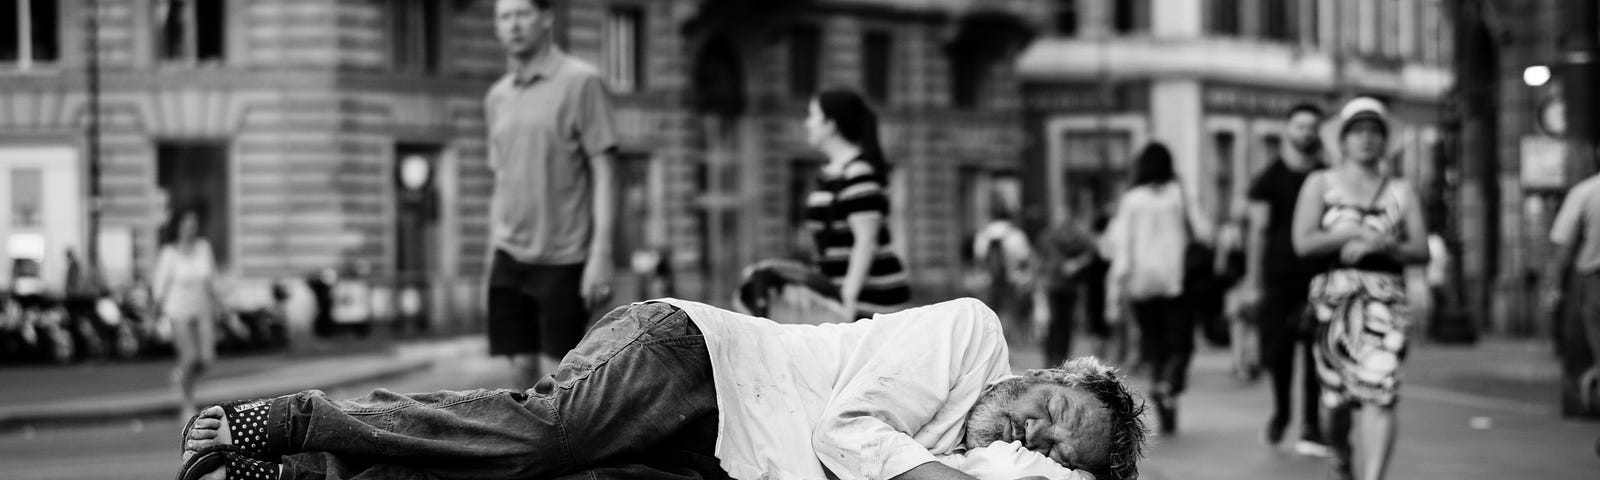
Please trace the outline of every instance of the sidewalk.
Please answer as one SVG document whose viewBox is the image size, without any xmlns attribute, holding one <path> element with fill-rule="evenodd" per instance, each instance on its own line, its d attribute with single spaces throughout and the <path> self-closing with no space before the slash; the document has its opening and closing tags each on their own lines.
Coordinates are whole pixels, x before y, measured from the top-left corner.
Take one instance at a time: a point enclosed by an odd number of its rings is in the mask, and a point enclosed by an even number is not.
<svg viewBox="0 0 1600 480">
<path fill-rule="evenodd" d="M 323 341 L 285 352 L 222 356 L 199 386 L 196 403 L 202 405 L 235 399 L 274 396 L 310 389 L 324 389 L 399 376 L 425 369 L 440 359 L 487 354 L 481 335 L 464 335 L 451 337 L 387 341 Z M 168 382 L 172 364 L 170 358 L 97 364 L 0 368 L 0 395 L 0 432 L 41 424 L 100 422 L 160 415 L 176 415 L 178 402 Z"/>
</svg>

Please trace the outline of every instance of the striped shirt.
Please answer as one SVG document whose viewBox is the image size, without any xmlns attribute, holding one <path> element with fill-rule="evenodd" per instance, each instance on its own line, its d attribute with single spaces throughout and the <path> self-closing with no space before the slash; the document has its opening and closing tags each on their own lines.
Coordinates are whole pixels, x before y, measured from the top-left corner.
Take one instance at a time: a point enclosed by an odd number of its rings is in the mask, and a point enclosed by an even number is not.
<svg viewBox="0 0 1600 480">
<path fill-rule="evenodd" d="M 887 219 L 890 204 L 885 189 L 886 179 L 868 163 L 858 159 L 847 164 L 841 173 L 822 172 L 819 176 L 819 188 L 808 196 L 805 210 L 806 226 L 812 233 L 821 272 L 836 284 L 842 286 L 849 264 L 851 251 L 856 239 L 849 225 L 851 219 L 879 218 L 880 222 L 874 254 L 857 301 L 857 310 L 868 313 L 886 313 L 900 310 L 909 301 L 910 291 L 903 263 L 892 247 L 892 240 Z"/>
</svg>

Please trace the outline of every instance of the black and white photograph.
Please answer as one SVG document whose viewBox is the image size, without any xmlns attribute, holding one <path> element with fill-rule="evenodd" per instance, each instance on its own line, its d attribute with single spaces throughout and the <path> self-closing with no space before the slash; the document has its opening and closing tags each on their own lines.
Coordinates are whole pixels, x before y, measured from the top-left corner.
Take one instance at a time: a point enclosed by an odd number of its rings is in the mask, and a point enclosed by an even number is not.
<svg viewBox="0 0 1600 480">
<path fill-rule="evenodd" d="M 602 480 L 1423 480 L 1600 479 L 1600 0 L 0 0 L 0 480 Z"/>
</svg>

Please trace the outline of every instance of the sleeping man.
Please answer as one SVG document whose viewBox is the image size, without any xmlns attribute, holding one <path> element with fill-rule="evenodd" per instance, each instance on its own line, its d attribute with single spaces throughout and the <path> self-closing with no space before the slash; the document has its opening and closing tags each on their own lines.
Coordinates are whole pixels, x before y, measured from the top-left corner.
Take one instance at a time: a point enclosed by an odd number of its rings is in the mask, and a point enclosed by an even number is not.
<svg viewBox="0 0 1600 480">
<path fill-rule="evenodd" d="M 354 400 L 331 400 L 316 390 L 265 400 L 232 402 L 205 409 L 184 429 L 184 466 L 178 478 L 340 479 L 345 478 L 514 478 L 961 479 L 1062 478 L 1133 479 L 1144 444 L 1143 408 L 1115 370 L 1090 357 L 1069 361 L 1058 367 L 1011 375 L 1006 344 L 995 313 L 976 299 L 959 299 L 845 324 L 785 325 L 693 302 L 666 299 L 623 306 L 603 317 L 556 370 L 528 390 L 484 390 L 400 395 L 382 389 Z"/>
</svg>

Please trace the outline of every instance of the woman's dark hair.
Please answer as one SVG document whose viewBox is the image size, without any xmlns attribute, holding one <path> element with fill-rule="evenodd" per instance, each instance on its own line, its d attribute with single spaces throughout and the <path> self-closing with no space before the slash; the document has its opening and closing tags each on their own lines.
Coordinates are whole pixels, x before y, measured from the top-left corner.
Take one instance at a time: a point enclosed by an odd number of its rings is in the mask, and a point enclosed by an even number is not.
<svg viewBox="0 0 1600 480">
<path fill-rule="evenodd" d="M 845 88 L 834 87 L 823 90 L 816 95 L 816 101 L 823 116 L 827 119 L 833 121 L 838 132 L 843 138 L 861 149 L 863 158 L 887 184 L 889 170 L 889 166 L 883 153 L 879 139 L 877 116 L 861 95 L 853 90 Z"/>
<path fill-rule="evenodd" d="M 1170 151 L 1162 144 L 1158 142 L 1151 142 L 1141 152 L 1136 161 L 1133 180 L 1131 187 L 1159 185 L 1177 180 Z"/>
<path fill-rule="evenodd" d="M 159 235 L 159 242 L 162 246 L 174 243 L 178 240 L 178 230 L 183 218 L 188 215 L 193 215 L 196 221 L 197 227 L 203 228 L 205 219 L 202 206 L 191 204 L 185 204 L 173 208 L 166 222 L 161 228 Z"/>
</svg>

